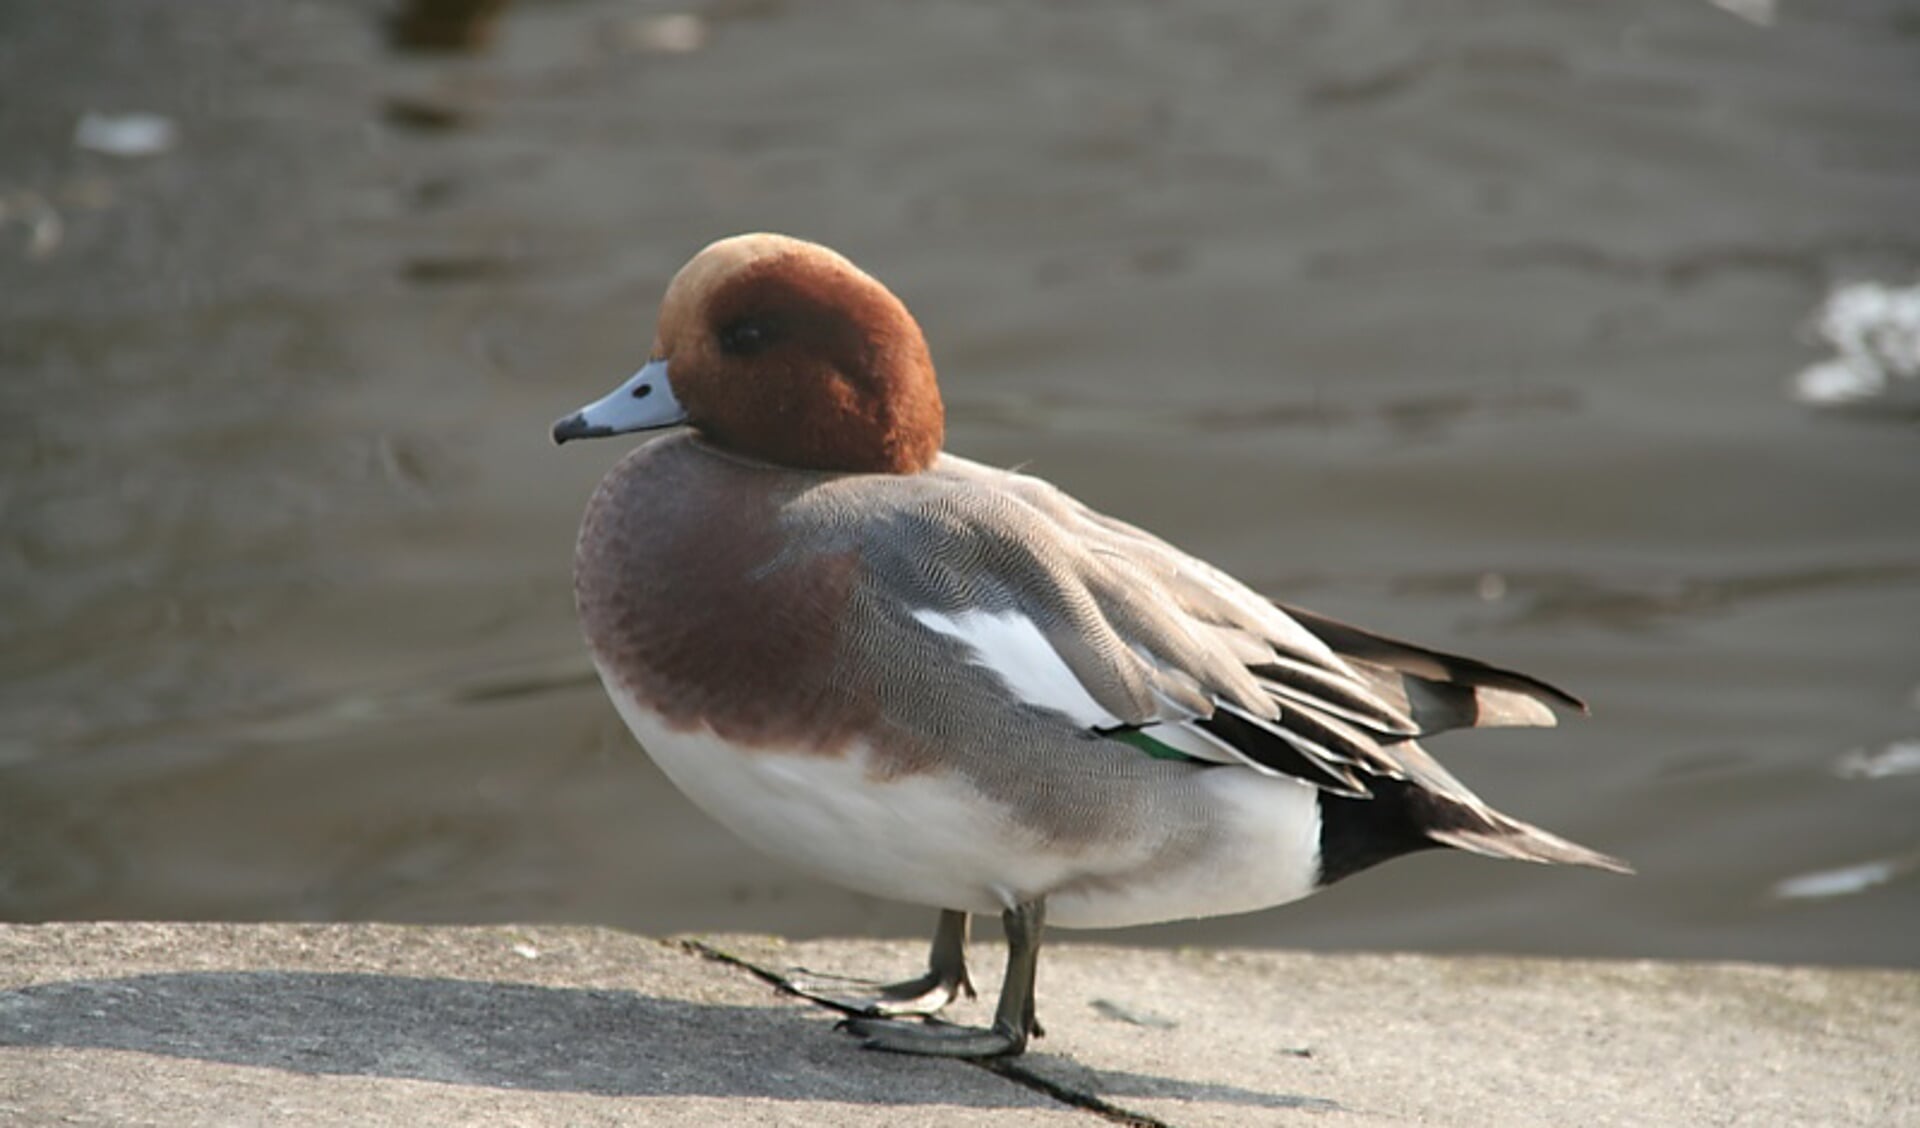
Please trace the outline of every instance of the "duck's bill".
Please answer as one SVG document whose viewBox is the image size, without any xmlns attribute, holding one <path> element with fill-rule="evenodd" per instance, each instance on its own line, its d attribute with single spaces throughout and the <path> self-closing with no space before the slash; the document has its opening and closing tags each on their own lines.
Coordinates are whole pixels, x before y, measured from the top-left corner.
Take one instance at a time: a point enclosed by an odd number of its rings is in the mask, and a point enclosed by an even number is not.
<svg viewBox="0 0 1920 1128">
<path fill-rule="evenodd" d="M 560 444 L 575 439 L 594 438 L 673 426 L 686 422 L 686 413 L 675 397 L 668 379 L 666 360 L 655 359 L 648 362 L 628 380 L 607 396 L 556 422 L 552 431 L 554 442 Z"/>
</svg>

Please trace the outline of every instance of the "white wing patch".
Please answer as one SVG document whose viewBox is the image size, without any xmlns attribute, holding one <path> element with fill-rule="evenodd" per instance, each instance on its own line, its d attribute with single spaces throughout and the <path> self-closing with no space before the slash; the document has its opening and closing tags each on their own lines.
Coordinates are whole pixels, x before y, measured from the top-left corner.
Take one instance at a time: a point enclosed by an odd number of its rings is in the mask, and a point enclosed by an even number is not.
<svg viewBox="0 0 1920 1128">
<path fill-rule="evenodd" d="M 1014 696 L 1025 702 L 1061 713 L 1085 728 L 1104 728 L 1122 725 L 1122 721 L 1097 703 L 1036 625 L 1015 610 L 1000 615 L 972 611 L 953 616 L 925 609 L 912 611 L 913 617 L 925 627 L 963 643 L 971 652 L 972 663 L 993 672 Z"/>
</svg>

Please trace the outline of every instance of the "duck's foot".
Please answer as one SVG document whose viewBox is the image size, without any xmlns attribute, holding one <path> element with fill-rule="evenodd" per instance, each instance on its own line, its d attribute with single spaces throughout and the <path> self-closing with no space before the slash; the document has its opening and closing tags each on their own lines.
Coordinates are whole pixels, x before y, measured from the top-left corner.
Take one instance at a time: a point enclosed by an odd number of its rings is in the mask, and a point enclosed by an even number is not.
<svg viewBox="0 0 1920 1128">
<path fill-rule="evenodd" d="M 780 985 L 789 992 L 854 1017 L 906 1017 L 935 1015 L 963 994 L 970 999 L 976 995 L 963 967 L 957 979 L 950 974 L 931 969 L 921 976 L 903 982 L 881 985 L 873 981 L 805 972 L 783 978 Z M 835 986 L 868 989 L 872 994 L 851 995 L 836 993 Z"/>
<path fill-rule="evenodd" d="M 904 1054 L 973 1059 L 1015 1055 L 1024 1052 L 1029 1035 L 1015 1027 L 997 1022 L 990 1028 L 962 1026 L 937 1021 L 915 1022 L 879 1018 L 849 1017 L 838 1026 L 860 1038 L 864 1048 Z"/>
<path fill-rule="evenodd" d="M 975 1059 L 1017 1055 L 1024 1051 L 1029 1039 L 1042 1033 L 1035 1018 L 1034 987 L 1039 947 L 1044 921 L 1044 901 L 1039 899 L 1010 907 L 1002 916 L 1009 948 L 1006 972 L 991 1028 L 964 1027 L 930 1019 L 919 1023 L 856 1015 L 840 1022 L 839 1027 L 859 1037 L 866 1048 L 904 1054 Z"/>
<path fill-rule="evenodd" d="M 781 979 L 781 986 L 792 993 L 855 1017 L 933 1016 L 963 994 L 970 999 L 976 994 L 966 967 L 964 955 L 970 917 L 964 912 L 946 909 L 941 913 L 930 951 L 928 972 L 916 978 L 882 986 L 875 981 L 805 972 Z M 866 988 L 874 993 L 855 998 L 840 994 L 835 987 Z"/>
</svg>

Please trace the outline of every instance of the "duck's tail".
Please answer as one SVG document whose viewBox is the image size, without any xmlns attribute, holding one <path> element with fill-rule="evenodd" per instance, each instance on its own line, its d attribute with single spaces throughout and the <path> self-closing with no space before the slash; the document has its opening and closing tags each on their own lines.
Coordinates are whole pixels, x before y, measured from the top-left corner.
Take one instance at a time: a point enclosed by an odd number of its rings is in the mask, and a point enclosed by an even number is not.
<svg viewBox="0 0 1920 1128">
<path fill-rule="evenodd" d="M 1444 775 L 1435 778 L 1452 785 L 1446 793 L 1407 779 L 1369 778 L 1370 798 L 1355 798 L 1323 791 L 1318 797 L 1320 821 L 1320 884 L 1329 884 L 1379 863 L 1414 851 L 1447 846 L 1486 856 L 1543 863 L 1579 865 L 1620 873 L 1633 873 L 1631 865 L 1495 811 Z"/>
<path fill-rule="evenodd" d="M 1475 810 L 1459 803 L 1459 817 L 1427 828 L 1427 837 L 1437 843 L 1485 856 L 1549 864 L 1579 865 L 1625 874 L 1633 874 L 1633 867 L 1624 861 L 1578 844 L 1535 826 L 1485 808 Z"/>
</svg>

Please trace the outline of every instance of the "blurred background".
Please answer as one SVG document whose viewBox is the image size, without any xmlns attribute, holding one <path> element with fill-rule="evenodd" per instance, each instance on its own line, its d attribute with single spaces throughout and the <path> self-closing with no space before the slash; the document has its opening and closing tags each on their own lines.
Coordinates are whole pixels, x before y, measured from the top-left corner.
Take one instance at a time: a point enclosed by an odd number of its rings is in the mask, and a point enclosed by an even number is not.
<svg viewBox="0 0 1920 1128">
<path fill-rule="evenodd" d="M 0 0 L 0 917 L 597 922 L 640 930 L 925 935 L 933 913 L 841 893 L 749 851 L 682 801 L 632 743 L 593 678 L 571 613 L 570 552 L 581 505 L 624 442 L 552 448 L 548 425 L 635 369 L 672 270 L 715 236 L 768 228 L 831 243 L 891 285 L 922 318 L 943 377 L 954 451 L 1030 470 L 1284 598 L 1388 632 L 1541 674 L 1589 698 L 1594 715 L 1553 731 L 1459 733 L 1435 750 L 1497 806 L 1639 864 L 1632 880 L 1435 854 L 1393 863 L 1292 908 L 1117 934 L 1122 941 L 1920 964 L 1920 420 L 1912 391 L 1920 307 L 1920 7 L 1892 0 L 1247 0 L 1238 4 L 539 0 Z"/>
</svg>

